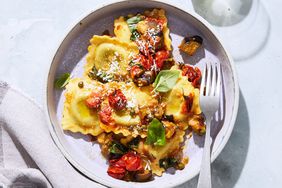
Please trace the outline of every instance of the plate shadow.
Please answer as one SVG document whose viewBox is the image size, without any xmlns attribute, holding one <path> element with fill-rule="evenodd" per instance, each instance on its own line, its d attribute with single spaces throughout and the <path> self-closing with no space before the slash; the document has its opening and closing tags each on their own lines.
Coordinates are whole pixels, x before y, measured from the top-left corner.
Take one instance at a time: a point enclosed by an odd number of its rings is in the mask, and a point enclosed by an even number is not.
<svg viewBox="0 0 282 188">
<path fill-rule="evenodd" d="M 245 100 L 240 89 L 240 99 L 238 113 L 236 122 L 232 133 L 229 140 L 221 153 L 213 163 L 211 169 L 212 167 L 212 186 L 218 188 L 233 188 L 240 177 L 242 171 L 245 164 L 249 146 L 250 138 L 250 125 L 248 112 Z M 192 188 L 197 187 L 198 175 L 189 181 L 178 187 L 180 188 Z"/>
</svg>

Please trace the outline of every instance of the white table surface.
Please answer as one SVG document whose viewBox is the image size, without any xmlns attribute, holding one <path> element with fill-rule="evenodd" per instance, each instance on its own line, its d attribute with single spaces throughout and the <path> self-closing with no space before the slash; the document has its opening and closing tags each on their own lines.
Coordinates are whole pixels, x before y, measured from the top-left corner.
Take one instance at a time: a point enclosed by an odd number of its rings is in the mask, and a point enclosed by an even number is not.
<svg viewBox="0 0 282 188">
<path fill-rule="evenodd" d="M 227 188 L 232 187 L 282 187 L 282 125 L 281 121 L 282 113 L 282 50 L 282 26 L 281 22 L 282 16 L 282 0 L 266 0 L 261 3 L 266 10 L 269 21 L 269 33 L 264 45 L 256 54 L 248 58 L 235 62 L 239 79 L 240 91 L 240 102 L 238 115 L 234 130 L 228 143 L 222 152 L 212 165 L 213 187 Z M 0 8 L 0 79 L 5 81 L 14 86 L 33 98 L 38 104 L 43 105 L 46 71 L 49 66 L 51 57 L 58 42 L 66 33 L 70 25 L 84 14 L 109 0 L 58 1 L 54 0 L 14 0 L 12 1 L 2 1 Z M 189 1 L 177 0 L 170 0 L 169 2 L 184 9 L 193 9 Z M 180 187 L 196 187 L 197 178 L 194 179 Z M 244 41 L 239 42 L 243 45 L 252 45 L 252 40 L 255 40 L 256 32 L 254 32 L 254 37 Z M 225 39 L 224 43 L 231 45 Z"/>
</svg>

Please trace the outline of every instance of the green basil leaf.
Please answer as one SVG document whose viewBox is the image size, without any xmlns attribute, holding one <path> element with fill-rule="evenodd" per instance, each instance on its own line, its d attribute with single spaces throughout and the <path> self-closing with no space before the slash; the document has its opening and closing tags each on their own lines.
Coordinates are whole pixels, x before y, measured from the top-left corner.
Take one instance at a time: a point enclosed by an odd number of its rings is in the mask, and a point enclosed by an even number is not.
<svg viewBox="0 0 282 188">
<path fill-rule="evenodd" d="M 176 70 L 163 70 L 159 72 L 155 80 L 153 85 L 154 87 L 154 91 L 163 92 L 167 92 L 172 89 L 176 82 L 179 77 L 180 71 Z"/>
<path fill-rule="evenodd" d="M 132 24 L 136 24 L 142 20 L 140 16 L 136 15 L 138 16 L 134 16 L 128 19 L 127 19 L 126 23 L 127 21 L 127 24 L 131 25 Z"/>
<path fill-rule="evenodd" d="M 139 22 L 143 19 L 141 17 L 137 15 L 137 16 L 132 17 L 128 19 L 127 19 L 126 23 L 127 22 L 129 29 L 132 34 L 130 38 L 133 42 L 134 41 L 141 36 L 140 35 L 138 32 L 136 28 L 138 23 Z"/>
<path fill-rule="evenodd" d="M 141 21 L 142 20 L 140 16 L 135 16 L 133 17 L 132 17 L 128 19 L 126 20 L 128 21 L 126 21 L 128 25 L 131 32 L 132 32 L 137 29 L 136 28 L 137 23 Z"/>
<path fill-rule="evenodd" d="M 165 129 L 161 122 L 158 119 L 154 118 L 150 123 L 148 127 L 148 134 L 146 140 L 146 144 L 154 145 L 159 146 L 164 146 L 166 142 L 165 133 Z"/>
<path fill-rule="evenodd" d="M 111 145 L 109 149 L 109 152 L 115 154 L 123 154 L 127 152 L 128 150 L 128 148 L 118 142 L 114 141 Z"/>
<path fill-rule="evenodd" d="M 66 73 L 62 75 L 57 79 L 55 81 L 55 87 L 58 88 L 64 88 L 68 83 L 70 79 L 70 73 Z"/>
</svg>

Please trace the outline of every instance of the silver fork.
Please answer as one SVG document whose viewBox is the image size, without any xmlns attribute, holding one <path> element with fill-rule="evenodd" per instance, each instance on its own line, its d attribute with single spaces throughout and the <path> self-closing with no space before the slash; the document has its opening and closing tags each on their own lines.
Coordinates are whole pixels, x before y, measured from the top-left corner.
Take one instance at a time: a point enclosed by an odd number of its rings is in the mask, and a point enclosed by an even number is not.
<svg viewBox="0 0 282 188">
<path fill-rule="evenodd" d="M 208 62 L 205 67 L 203 72 L 201 85 L 200 90 L 200 103 L 201 109 L 204 114 L 206 118 L 206 127 L 205 142 L 203 150 L 203 154 L 197 188 L 211 188 L 211 171 L 210 148 L 211 144 L 210 133 L 210 126 L 212 118 L 219 107 L 220 96 L 221 84 L 221 78 L 220 63 L 212 64 Z"/>
</svg>

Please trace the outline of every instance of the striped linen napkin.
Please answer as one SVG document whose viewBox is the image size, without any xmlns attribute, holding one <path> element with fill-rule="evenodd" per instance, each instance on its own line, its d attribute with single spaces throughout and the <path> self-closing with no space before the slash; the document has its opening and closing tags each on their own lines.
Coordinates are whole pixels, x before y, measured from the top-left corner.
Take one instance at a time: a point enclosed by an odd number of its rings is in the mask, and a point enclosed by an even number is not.
<svg viewBox="0 0 282 188">
<path fill-rule="evenodd" d="M 105 187 L 97 183 L 88 179 L 73 168 L 57 148 L 50 135 L 43 110 L 33 101 L 5 83 L 0 81 L 0 187 L 27 188 L 43 188 L 47 187 L 64 188 L 76 188 L 81 187 L 86 188 Z"/>
</svg>

